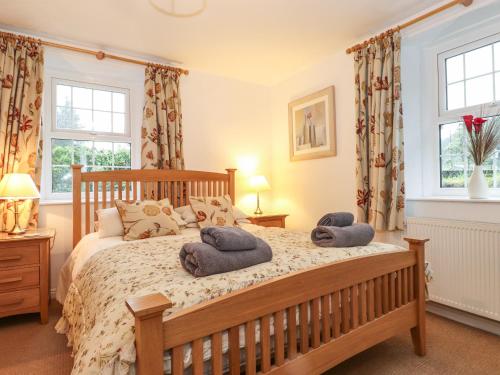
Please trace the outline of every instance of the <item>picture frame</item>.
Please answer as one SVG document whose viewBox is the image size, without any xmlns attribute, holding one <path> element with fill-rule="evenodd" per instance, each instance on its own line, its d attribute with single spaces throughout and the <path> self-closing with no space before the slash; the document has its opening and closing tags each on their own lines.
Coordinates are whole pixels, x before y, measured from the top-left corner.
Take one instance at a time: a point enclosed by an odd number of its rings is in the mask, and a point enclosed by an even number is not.
<svg viewBox="0 0 500 375">
<path fill-rule="evenodd" d="M 290 160 L 295 161 L 329 157 L 336 156 L 336 135 L 335 112 L 335 95 L 334 86 L 331 86 L 299 99 L 290 102 L 288 106 L 289 116 L 289 140 Z"/>
</svg>

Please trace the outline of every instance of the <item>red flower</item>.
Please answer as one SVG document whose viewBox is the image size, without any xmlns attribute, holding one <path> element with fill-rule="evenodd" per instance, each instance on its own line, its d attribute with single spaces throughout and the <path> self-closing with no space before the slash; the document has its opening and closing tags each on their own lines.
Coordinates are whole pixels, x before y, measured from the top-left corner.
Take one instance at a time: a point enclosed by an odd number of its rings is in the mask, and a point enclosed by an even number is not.
<svg viewBox="0 0 500 375">
<path fill-rule="evenodd" d="M 25 115 L 23 115 L 22 118 L 22 123 L 20 127 L 20 130 L 24 132 L 25 132 L 31 129 L 32 127 L 32 119 Z"/>
<path fill-rule="evenodd" d="M 465 115 L 464 117 L 463 115 L 463 120 L 466 126 L 468 132 L 471 133 L 472 131 L 473 120 L 473 116 L 471 115 Z"/>
<path fill-rule="evenodd" d="M 482 124 L 486 122 L 487 120 L 483 118 L 477 117 L 475 119 L 474 117 L 473 123 L 475 132 L 478 133 L 480 132 L 482 128 Z"/>
</svg>

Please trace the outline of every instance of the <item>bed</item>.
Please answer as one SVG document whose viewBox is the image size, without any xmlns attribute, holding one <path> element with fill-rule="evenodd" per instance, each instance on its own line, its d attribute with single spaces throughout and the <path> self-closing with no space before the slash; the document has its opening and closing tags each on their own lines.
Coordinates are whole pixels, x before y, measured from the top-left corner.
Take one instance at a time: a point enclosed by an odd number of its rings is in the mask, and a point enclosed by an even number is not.
<svg viewBox="0 0 500 375">
<path fill-rule="evenodd" d="M 174 208 L 188 204 L 190 196 L 211 196 L 227 194 L 235 201 L 235 169 L 228 169 L 227 173 L 163 170 L 142 170 L 82 173 L 80 165 L 73 165 L 73 238 L 75 252 L 72 256 L 69 286 L 58 331 L 67 335 L 75 357 L 74 374 L 94 373 L 115 374 L 224 374 L 319 374 L 361 351 L 404 331 L 411 331 L 415 353 L 425 355 L 424 240 L 408 239 L 409 250 L 392 245 L 373 243 L 364 247 L 341 249 L 318 248 L 311 243 L 307 234 L 279 228 L 266 228 L 243 224 L 244 228 L 263 238 L 273 247 L 273 261 L 242 270 L 197 279 L 183 271 L 177 258 L 181 244 L 199 238 L 197 229 L 184 230 L 180 235 L 125 242 L 118 238 L 99 242 L 93 232 L 97 209 L 113 206 L 114 200 L 161 199 L 168 197 Z"/>
</svg>

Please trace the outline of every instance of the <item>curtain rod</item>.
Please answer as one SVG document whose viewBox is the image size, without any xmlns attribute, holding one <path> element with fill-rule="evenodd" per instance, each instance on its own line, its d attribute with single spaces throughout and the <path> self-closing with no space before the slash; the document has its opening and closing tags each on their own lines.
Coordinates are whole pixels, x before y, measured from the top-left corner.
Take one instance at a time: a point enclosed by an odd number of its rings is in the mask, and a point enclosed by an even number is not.
<svg viewBox="0 0 500 375">
<path fill-rule="evenodd" d="M 0 36 L 3 36 L 21 40 L 27 40 L 37 42 L 43 45 L 66 50 L 87 54 L 95 56 L 97 60 L 102 60 L 106 58 L 134 64 L 157 67 L 172 71 L 175 71 L 181 74 L 189 75 L 189 71 L 181 68 L 155 63 L 147 62 L 147 61 L 124 57 L 107 53 L 79 47 L 72 46 L 60 43 L 48 41 L 27 36 L 6 32 L 0 32 Z"/>
<path fill-rule="evenodd" d="M 361 43 L 355 45 L 347 49 L 346 52 L 348 54 L 359 50 L 366 47 L 370 44 L 374 43 L 378 40 L 380 40 L 396 32 L 413 25 L 419 22 L 435 15 L 456 5 L 462 5 L 466 7 L 470 6 L 473 2 L 473 0 L 454 0 L 441 6 L 417 17 L 402 24 L 388 30 L 365 41 Z"/>
</svg>

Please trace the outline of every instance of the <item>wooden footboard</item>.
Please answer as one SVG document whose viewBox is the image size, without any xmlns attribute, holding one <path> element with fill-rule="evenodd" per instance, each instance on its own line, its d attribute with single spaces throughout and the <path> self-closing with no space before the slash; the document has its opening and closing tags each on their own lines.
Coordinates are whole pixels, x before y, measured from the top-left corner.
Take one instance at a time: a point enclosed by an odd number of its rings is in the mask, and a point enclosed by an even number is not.
<svg viewBox="0 0 500 375">
<path fill-rule="evenodd" d="M 228 333 L 229 374 L 264 374 L 319 374 L 358 353 L 401 332 L 411 330 L 415 351 L 419 355 L 425 355 L 425 306 L 424 245 L 427 240 L 407 239 L 410 251 L 367 256 L 326 265 L 280 277 L 212 300 L 175 313 L 162 322 L 162 312 L 172 305 L 165 296 L 159 294 L 129 299 L 126 304 L 135 317 L 135 326 L 137 357 L 136 370 L 139 375 L 163 373 L 164 351 L 169 351 L 172 359 L 172 375 L 184 374 L 184 349 L 187 343 L 192 348 L 192 374 L 202 374 L 204 369 L 203 342 L 208 338 L 211 348 L 210 364 L 213 374 L 223 374 L 223 333 Z M 240 326 L 244 326 L 245 348 L 245 360 L 240 355 Z M 260 327 L 259 356 L 255 336 L 257 322 Z"/>
</svg>

